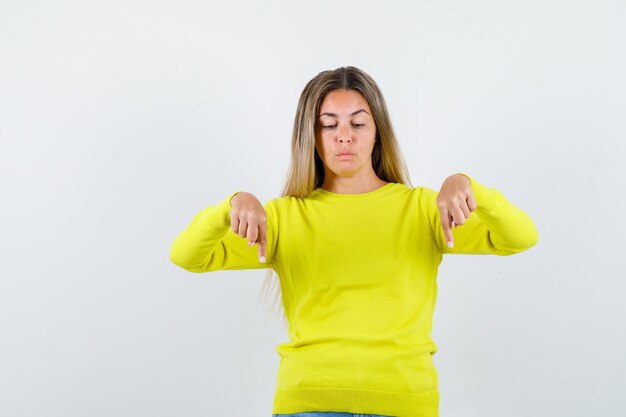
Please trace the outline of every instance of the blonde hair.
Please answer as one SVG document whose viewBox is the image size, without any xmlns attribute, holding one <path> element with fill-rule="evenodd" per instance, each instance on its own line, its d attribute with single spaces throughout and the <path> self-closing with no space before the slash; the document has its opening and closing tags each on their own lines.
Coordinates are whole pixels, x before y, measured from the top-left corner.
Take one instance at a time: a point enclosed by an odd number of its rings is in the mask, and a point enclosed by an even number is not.
<svg viewBox="0 0 626 417">
<path fill-rule="evenodd" d="M 305 198 L 316 188 L 320 187 L 324 181 L 324 167 L 315 147 L 315 135 L 319 110 L 322 102 L 328 92 L 339 89 L 350 89 L 359 92 L 369 104 L 376 127 L 376 139 L 372 153 L 372 164 L 374 171 L 379 178 L 387 182 L 403 183 L 412 188 L 410 177 L 398 145 L 383 96 L 377 84 L 368 74 L 353 66 L 348 66 L 321 72 L 307 83 L 300 96 L 293 127 L 291 150 L 291 158 L 286 181 L 281 196 Z M 272 287 L 274 291 L 273 307 L 276 308 L 281 295 L 279 279 L 274 279 L 274 269 L 268 269 L 264 282 L 265 300 Z M 288 325 L 283 314 L 283 326 Z"/>
</svg>

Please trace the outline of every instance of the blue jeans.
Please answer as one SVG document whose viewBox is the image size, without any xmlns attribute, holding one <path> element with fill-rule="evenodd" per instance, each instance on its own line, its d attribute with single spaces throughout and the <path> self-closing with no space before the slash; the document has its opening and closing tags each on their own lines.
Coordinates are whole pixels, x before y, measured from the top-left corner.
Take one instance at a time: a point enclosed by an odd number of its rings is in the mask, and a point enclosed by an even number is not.
<svg viewBox="0 0 626 417">
<path fill-rule="evenodd" d="M 392 417 L 390 416 L 384 416 L 376 414 L 358 414 L 343 412 L 320 412 L 317 411 L 313 412 L 306 412 L 291 414 L 273 414 L 273 417 Z"/>
</svg>

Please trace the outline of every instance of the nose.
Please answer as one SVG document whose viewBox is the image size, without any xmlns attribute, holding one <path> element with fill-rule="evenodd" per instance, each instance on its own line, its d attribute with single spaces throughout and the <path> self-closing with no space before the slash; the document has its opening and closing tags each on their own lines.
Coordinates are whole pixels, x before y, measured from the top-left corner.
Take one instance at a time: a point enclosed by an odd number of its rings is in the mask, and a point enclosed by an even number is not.
<svg viewBox="0 0 626 417">
<path fill-rule="evenodd" d="M 343 143 L 351 142 L 351 139 L 349 129 L 346 126 L 339 130 L 339 132 L 338 137 L 340 142 Z"/>
</svg>

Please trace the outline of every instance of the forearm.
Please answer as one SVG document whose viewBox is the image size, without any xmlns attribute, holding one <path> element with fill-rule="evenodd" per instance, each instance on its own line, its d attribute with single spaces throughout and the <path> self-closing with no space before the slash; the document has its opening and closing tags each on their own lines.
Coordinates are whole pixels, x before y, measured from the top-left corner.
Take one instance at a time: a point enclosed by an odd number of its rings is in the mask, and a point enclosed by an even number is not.
<svg viewBox="0 0 626 417">
<path fill-rule="evenodd" d="M 229 195 L 226 199 L 222 200 L 219 204 L 207 207 L 198 213 L 191 222 L 176 238 L 171 247 L 170 256 L 171 261 L 176 265 L 187 270 L 197 270 L 201 269 L 202 265 L 206 264 L 212 255 L 216 245 L 221 241 L 230 228 L 230 200 L 236 193 L 236 192 Z"/>
<path fill-rule="evenodd" d="M 528 214 L 508 201 L 500 191 L 481 184 L 467 174 L 461 174 L 469 177 L 476 202 L 475 214 L 479 216 L 481 221 L 489 232 L 490 240 L 495 247 L 515 253 L 523 251 L 535 245 L 538 240 L 538 234 L 536 226 Z"/>
</svg>

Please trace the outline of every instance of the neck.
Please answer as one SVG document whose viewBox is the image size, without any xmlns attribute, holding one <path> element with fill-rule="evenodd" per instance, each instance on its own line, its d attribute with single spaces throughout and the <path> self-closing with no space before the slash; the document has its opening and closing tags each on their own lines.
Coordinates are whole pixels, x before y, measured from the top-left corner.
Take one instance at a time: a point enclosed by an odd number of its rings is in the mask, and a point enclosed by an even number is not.
<svg viewBox="0 0 626 417">
<path fill-rule="evenodd" d="M 359 194 L 373 191 L 389 183 L 379 178 L 372 172 L 372 175 L 365 178 L 360 178 L 356 176 L 349 177 L 345 177 L 333 175 L 326 176 L 325 180 L 321 188 L 334 193 L 347 194 Z"/>
</svg>

